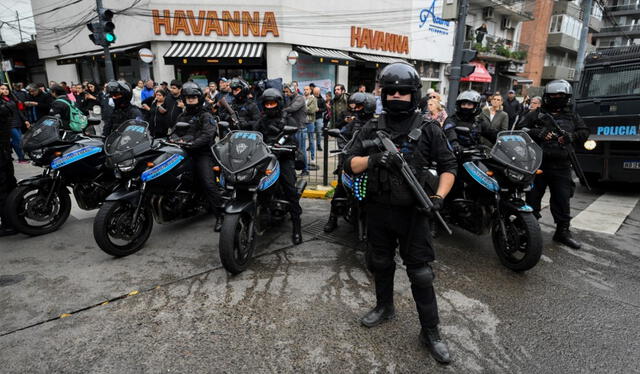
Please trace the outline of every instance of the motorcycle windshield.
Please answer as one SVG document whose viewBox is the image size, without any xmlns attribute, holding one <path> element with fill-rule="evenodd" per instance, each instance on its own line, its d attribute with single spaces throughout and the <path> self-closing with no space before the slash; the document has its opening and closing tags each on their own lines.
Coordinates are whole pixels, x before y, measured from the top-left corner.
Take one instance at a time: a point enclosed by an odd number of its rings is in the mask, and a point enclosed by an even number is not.
<svg viewBox="0 0 640 374">
<path fill-rule="evenodd" d="M 270 151 L 264 141 L 261 133 L 250 131 L 232 131 L 219 142 L 213 146 L 213 152 L 216 159 L 221 166 L 226 170 L 233 173 L 252 167 L 260 162 L 270 155 Z"/>
<path fill-rule="evenodd" d="M 505 165 L 516 170 L 530 174 L 532 174 L 540 167 L 542 160 L 542 150 L 529 136 L 525 131 L 517 130 L 519 131 L 503 131 L 498 134 L 496 142 L 491 152 L 491 157 Z"/>
<path fill-rule="evenodd" d="M 149 123 L 142 121 L 133 119 L 124 122 L 113 132 L 108 136 L 105 142 L 105 153 L 110 163 L 114 165 L 126 160 L 133 158 L 151 148 L 152 140 L 149 129 Z"/>
<path fill-rule="evenodd" d="M 38 149 L 61 140 L 60 133 L 61 120 L 58 117 L 46 116 L 35 123 L 24 136 L 23 141 L 23 150 L 29 152 Z"/>
</svg>

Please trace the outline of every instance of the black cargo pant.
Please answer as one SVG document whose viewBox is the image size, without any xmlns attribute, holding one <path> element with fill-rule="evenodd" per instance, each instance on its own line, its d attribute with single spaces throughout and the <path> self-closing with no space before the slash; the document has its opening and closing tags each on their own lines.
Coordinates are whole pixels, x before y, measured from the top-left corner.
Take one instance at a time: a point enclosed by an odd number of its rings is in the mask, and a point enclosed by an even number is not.
<svg viewBox="0 0 640 374">
<path fill-rule="evenodd" d="M 0 226 L 7 228 L 10 227 L 6 219 L 5 210 L 5 205 L 7 197 L 11 191 L 15 188 L 17 184 L 14 171 L 14 168 L 11 155 L 11 146 L 7 144 L 0 146 Z"/>
<path fill-rule="evenodd" d="M 572 175 L 571 168 L 556 168 L 542 167 L 543 173 L 535 177 L 533 189 L 527 193 L 527 202 L 534 210 L 534 215 L 540 219 L 541 201 L 548 185 L 550 192 L 550 208 L 554 221 L 558 225 L 567 224 L 571 221 L 570 208 L 570 199 L 573 195 L 575 190 L 575 184 L 572 179 Z"/>
<path fill-rule="evenodd" d="M 290 212 L 292 219 L 299 219 L 302 212 L 302 209 L 299 203 L 298 194 L 296 188 L 296 181 L 295 162 L 293 158 L 289 157 L 282 157 L 278 159 L 280 166 L 280 175 L 279 182 L 284 194 L 284 198 L 290 203 Z"/>
<path fill-rule="evenodd" d="M 216 213 L 219 212 L 223 205 L 222 192 L 221 188 L 216 181 L 216 176 L 213 167 L 215 165 L 214 160 L 212 155 L 202 152 L 204 153 L 195 153 L 191 154 L 195 175 L 195 179 L 200 188 L 202 188 L 208 203 L 208 208 Z"/>
<path fill-rule="evenodd" d="M 399 244 L 401 257 L 408 273 L 410 270 L 424 267 L 434 260 L 434 254 L 431 239 L 429 216 L 418 212 L 414 207 L 401 207 L 367 202 L 367 223 L 368 237 L 367 266 L 374 276 L 377 305 L 393 304 L 393 290 L 396 265 L 395 260 L 396 249 Z M 422 328 L 432 328 L 439 324 L 439 320 L 435 291 L 432 285 L 425 287 L 412 284 L 411 288 Z"/>
</svg>

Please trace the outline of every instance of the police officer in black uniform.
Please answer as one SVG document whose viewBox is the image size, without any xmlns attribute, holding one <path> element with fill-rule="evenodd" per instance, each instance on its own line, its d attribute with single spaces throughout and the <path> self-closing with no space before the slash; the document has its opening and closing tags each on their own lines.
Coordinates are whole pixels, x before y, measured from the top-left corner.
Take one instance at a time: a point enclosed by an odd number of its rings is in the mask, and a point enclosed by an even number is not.
<svg viewBox="0 0 640 374">
<path fill-rule="evenodd" d="M 422 329 L 419 337 L 439 363 L 450 363 L 450 357 L 447 346 L 441 339 L 438 327 L 439 319 L 435 293 L 433 285 L 434 273 L 429 263 L 434 260 L 434 256 L 429 227 L 430 216 L 416 208 L 419 204 L 400 173 L 401 160 L 400 153 L 413 169 L 418 179 L 422 179 L 433 161 L 437 162 L 437 166 L 440 177 L 436 195 L 432 196 L 434 209 L 441 209 L 444 198 L 453 185 L 457 168 L 456 160 L 439 125 L 433 121 L 425 121 L 417 109 L 420 98 L 421 80 L 416 70 L 409 64 L 395 63 L 387 66 L 379 73 L 379 84 L 382 90 L 382 103 L 384 111 L 379 118 L 370 120 L 360 131 L 346 152 L 345 171 L 353 175 L 368 172 L 367 202 L 368 248 L 366 257 L 368 267 L 374 276 L 377 305 L 360 320 L 363 325 L 372 327 L 394 317 L 393 290 L 395 267 L 395 250 L 399 243 L 400 254 L 406 266 Z M 399 152 L 381 151 L 378 146 L 368 146 L 377 136 L 377 131 L 384 131 L 399 148 Z"/>
<path fill-rule="evenodd" d="M 570 156 L 566 146 L 570 144 L 583 144 L 589 136 L 589 130 L 580 116 L 571 110 L 570 101 L 572 94 L 572 87 L 566 80 L 554 80 L 545 86 L 542 105 L 537 116 L 527 116 L 520 126 L 529 128 L 529 135 L 543 148 L 542 174 L 536 176 L 534 187 L 527 195 L 527 203 L 533 207 L 535 216 L 540 218 L 541 200 L 548 185 L 551 194 L 550 203 L 550 209 L 556 225 L 556 229 L 553 240 L 566 245 L 571 248 L 578 249 L 582 246 L 573 238 L 569 230 L 571 217 L 570 212 L 570 198 L 574 195 L 575 186 L 572 177 Z M 556 123 L 563 131 L 556 129 Z"/>
<path fill-rule="evenodd" d="M 216 177 L 213 170 L 214 159 L 210 149 L 214 143 L 217 130 L 217 124 L 212 114 L 203 107 L 203 92 L 195 82 L 187 82 L 182 87 L 182 94 L 185 99 L 185 108 L 183 113 L 178 116 L 177 122 L 185 122 L 191 125 L 185 130 L 180 130 L 175 134 L 181 137 L 185 149 L 193 161 L 195 175 L 199 183 L 205 191 L 210 210 L 216 215 L 215 231 L 220 232 L 222 225 L 222 214 L 221 210 L 223 203 L 220 189 L 216 183 Z"/>
<path fill-rule="evenodd" d="M 229 86 L 234 99 L 231 103 L 231 107 L 235 112 L 239 121 L 238 126 L 242 129 L 250 130 L 254 128 L 256 123 L 260 118 L 260 111 L 254 100 L 248 98 L 249 90 L 249 84 L 245 81 L 238 78 L 231 79 Z"/>
<path fill-rule="evenodd" d="M 347 123 L 340 129 L 342 134 L 347 140 L 351 140 L 354 134 L 368 121 L 373 117 L 376 107 L 376 101 L 375 96 L 369 93 L 356 92 L 349 97 L 348 103 L 353 119 Z M 343 168 L 344 157 L 340 155 L 339 163 L 337 169 L 333 172 L 338 175 L 337 184 L 331 203 L 331 211 L 328 221 L 324 227 L 324 231 L 328 233 L 332 232 L 337 228 L 338 217 L 337 212 L 340 199 L 346 198 L 347 193 L 343 186 L 341 176 Z M 338 146 L 341 148 L 346 145 L 342 139 L 338 139 Z"/>
<path fill-rule="evenodd" d="M 283 115 L 284 101 L 283 95 L 277 90 L 273 88 L 269 88 L 264 91 L 259 101 L 262 107 L 262 115 L 255 124 L 254 130 L 262 133 L 265 143 L 271 145 L 277 142 L 286 122 Z M 292 238 L 292 242 L 296 245 L 302 243 L 301 226 L 301 215 L 302 211 L 296 189 L 295 156 L 295 152 L 278 152 L 277 154 L 280 166 L 280 176 L 279 180 L 286 199 L 290 204 L 290 211 L 293 229 Z M 295 145 L 295 140 L 291 139 L 288 145 Z"/>
<path fill-rule="evenodd" d="M 13 118 L 13 111 L 10 105 L 16 105 L 12 102 L 9 102 L 4 100 L 0 100 L 0 236 L 6 236 L 18 233 L 9 223 L 5 214 L 5 206 L 6 200 L 9 194 L 17 185 L 12 158 L 12 149 L 10 144 Z"/>
<path fill-rule="evenodd" d="M 122 81 L 112 81 L 107 82 L 107 93 L 112 98 L 115 107 L 110 116 L 104 124 L 103 135 L 107 136 L 125 121 L 133 119 L 143 120 L 143 116 L 140 110 L 131 104 L 132 93 L 131 89 L 127 83 Z"/>
<path fill-rule="evenodd" d="M 482 136 L 494 144 L 497 134 L 495 130 L 491 129 L 486 122 L 479 121 L 477 117 L 481 112 L 481 106 L 482 98 L 480 94 L 473 90 L 468 90 L 459 94 L 456 100 L 456 112 L 445 120 L 443 127 L 448 141 L 455 154 L 459 154 L 462 149 L 474 146 L 480 144 L 480 139 Z M 469 132 L 455 131 L 456 127 L 465 127 L 469 129 Z"/>
</svg>

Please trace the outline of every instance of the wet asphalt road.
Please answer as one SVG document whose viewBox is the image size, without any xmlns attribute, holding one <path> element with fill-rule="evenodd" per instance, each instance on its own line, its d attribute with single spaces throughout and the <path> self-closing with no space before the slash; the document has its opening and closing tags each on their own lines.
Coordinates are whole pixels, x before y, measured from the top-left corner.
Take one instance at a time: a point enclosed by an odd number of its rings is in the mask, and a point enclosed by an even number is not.
<svg viewBox="0 0 640 374">
<path fill-rule="evenodd" d="M 358 318 L 374 303 L 371 278 L 364 268 L 363 254 L 353 247 L 350 230 L 344 222 L 336 234 L 328 238 L 319 233 L 330 206 L 327 201 L 304 200 L 305 243 L 296 247 L 290 246 L 289 225 L 261 239 L 258 256 L 249 271 L 232 278 L 221 269 L 217 251 L 217 234 L 212 232 L 212 217 L 204 216 L 170 225 L 156 226 L 144 250 L 124 259 L 113 259 L 99 250 L 91 234 L 92 219 L 72 219 L 59 231 L 43 237 L 16 236 L 0 240 L 0 372 L 84 373 L 89 372 L 384 372 L 625 373 L 640 372 L 640 265 L 640 204 L 629 214 L 615 236 L 584 231 L 577 232 L 585 248 L 577 252 L 551 242 L 552 228 L 549 216 L 542 220 L 545 247 L 543 260 L 529 272 L 517 275 L 501 266 L 487 237 L 476 237 L 456 229 L 454 236 L 437 238 L 436 286 L 441 317 L 441 331 L 450 346 L 455 363 L 445 368 L 435 363 L 418 343 L 419 324 L 405 272 L 396 272 L 396 319 L 372 330 L 359 326 Z M 573 203 L 576 215 L 596 198 L 580 189 Z"/>
</svg>

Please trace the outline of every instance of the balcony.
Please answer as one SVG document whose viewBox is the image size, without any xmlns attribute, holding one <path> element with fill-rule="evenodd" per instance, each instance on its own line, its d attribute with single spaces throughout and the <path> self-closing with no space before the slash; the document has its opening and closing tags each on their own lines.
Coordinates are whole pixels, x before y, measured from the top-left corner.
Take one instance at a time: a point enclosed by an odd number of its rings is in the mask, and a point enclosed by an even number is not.
<svg viewBox="0 0 640 374">
<path fill-rule="evenodd" d="M 515 23 L 533 20 L 534 0 L 473 0 L 471 5 L 474 9 L 481 8 L 490 7 L 494 8 L 494 11 L 497 16 L 501 15 L 510 16 Z"/>
<path fill-rule="evenodd" d="M 570 81 L 574 80 L 575 74 L 575 68 L 559 65 L 561 66 L 546 66 L 543 68 L 542 79 L 545 80 L 551 80 L 562 79 Z"/>
<path fill-rule="evenodd" d="M 628 37 L 631 36 L 640 36 L 640 24 L 636 24 L 634 25 L 621 25 L 615 26 L 603 27 L 600 32 L 597 36 L 600 38 L 604 37 L 617 36 L 622 36 L 623 34 Z"/>
<path fill-rule="evenodd" d="M 547 48 L 554 49 L 559 51 L 573 53 L 577 53 L 579 46 L 579 40 L 569 35 L 562 33 L 549 33 L 547 41 Z M 587 43 L 586 48 L 586 54 L 590 53 L 596 50 L 596 47 L 592 45 Z"/>
<path fill-rule="evenodd" d="M 617 16 L 640 14 L 640 4 L 628 4 L 624 5 L 607 6 L 606 9 L 609 15 L 616 17 Z"/>
<path fill-rule="evenodd" d="M 472 39 L 468 37 L 464 44 L 464 48 L 469 49 L 475 49 L 478 53 L 477 58 L 487 61 L 500 62 L 513 61 L 525 63 L 527 58 L 527 54 L 529 46 L 527 45 L 493 35 L 485 34 L 481 42 L 477 42 L 477 34 L 474 34 Z"/>
</svg>

